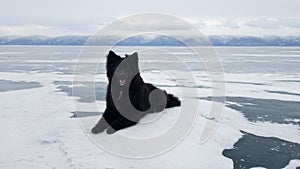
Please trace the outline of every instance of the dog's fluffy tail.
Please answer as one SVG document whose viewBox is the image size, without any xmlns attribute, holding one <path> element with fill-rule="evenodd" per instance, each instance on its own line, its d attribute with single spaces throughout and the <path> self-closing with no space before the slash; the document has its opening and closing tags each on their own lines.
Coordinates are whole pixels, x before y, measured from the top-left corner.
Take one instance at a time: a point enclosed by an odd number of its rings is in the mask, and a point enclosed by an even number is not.
<svg viewBox="0 0 300 169">
<path fill-rule="evenodd" d="M 171 94 L 167 94 L 167 103 L 166 108 L 169 108 L 174 107 L 181 106 L 181 101 L 177 98 L 179 97 L 175 97 L 175 96 Z"/>
</svg>

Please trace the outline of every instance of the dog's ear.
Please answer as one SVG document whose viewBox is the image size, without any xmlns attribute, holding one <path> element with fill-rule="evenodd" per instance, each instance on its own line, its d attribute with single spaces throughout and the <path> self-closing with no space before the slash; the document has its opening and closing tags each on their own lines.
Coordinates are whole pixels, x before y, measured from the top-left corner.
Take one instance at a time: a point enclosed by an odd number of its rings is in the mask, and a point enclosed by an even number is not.
<svg viewBox="0 0 300 169">
<path fill-rule="evenodd" d="M 139 58 L 138 57 L 138 53 L 136 52 L 132 53 L 134 54 L 129 55 L 125 55 L 129 62 L 133 65 L 134 65 L 138 66 Z"/>
<path fill-rule="evenodd" d="M 119 59 L 120 59 L 120 56 L 119 56 L 115 53 L 113 51 L 109 51 L 109 54 L 107 56 L 107 63 L 108 65 L 113 64 Z"/>
</svg>

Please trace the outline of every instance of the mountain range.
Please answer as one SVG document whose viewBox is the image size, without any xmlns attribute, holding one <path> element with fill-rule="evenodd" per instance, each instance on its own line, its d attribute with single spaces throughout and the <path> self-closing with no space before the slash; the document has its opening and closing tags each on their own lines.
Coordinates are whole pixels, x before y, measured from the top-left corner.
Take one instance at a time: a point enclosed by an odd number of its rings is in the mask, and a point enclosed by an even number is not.
<svg viewBox="0 0 300 169">
<path fill-rule="evenodd" d="M 123 40 L 116 44 L 113 43 L 119 38 L 116 36 L 100 36 L 94 37 L 90 39 L 91 36 L 84 36 L 74 35 L 72 36 L 61 36 L 57 37 L 39 36 L 0 36 L 0 45 L 74 45 L 78 46 L 85 45 L 88 40 L 88 45 L 109 46 L 113 45 L 126 46 L 181 46 L 185 45 L 180 41 L 174 38 L 167 36 L 157 36 L 153 37 L 143 36 L 134 36 Z M 300 36 L 289 36 L 285 37 L 273 36 L 258 37 L 252 36 L 221 36 L 216 35 L 212 36 L 207 36 L 213 46 L 300 46 Z M 203 46 L 202 42 L 196 38 L 190 37 L 186 37 L 185 40 L 189 45 L 198 45 Z"/>
</svg>

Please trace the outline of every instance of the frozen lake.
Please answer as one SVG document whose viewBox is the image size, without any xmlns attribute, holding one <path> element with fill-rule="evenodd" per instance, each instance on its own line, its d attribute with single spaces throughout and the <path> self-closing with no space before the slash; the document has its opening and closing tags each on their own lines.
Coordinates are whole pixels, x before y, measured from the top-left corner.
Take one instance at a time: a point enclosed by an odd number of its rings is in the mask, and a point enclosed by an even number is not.
<svg viewBox="0 0 300 169">
<path fill-rule="evenodd" d="M 87 80 L 73 83 L 74 69 L 82 47 L 72 46 L 0 46 L 0 132 L 2 136 L 0 143 L 2 147 L 0 153 L 0 168 L 83 168 L 125 169 L 144 168 L 170 169 L 229 168 L 252 168 L 256 167 L 277 169 L 284 168 L 300 168 L 300 47 L 215 47 L 224 68 L 226 83 L 226 102 L 224 112 L 216 130 L 212 137 L 204 144 L 199 144 L 199 137 L 203 123 L 209 119 L 205 118 L 213 100 L 218 103 L 218 97 L 212 96 L 211 80 L 204 67 L 192 52 L 182 47 L 118 47 L 114 50 L 120 54 L 129 54 L 135 51 L 146 51 L 140 53 L 140 66 L 147 65 L 149 57 L 154 63 L 160 64 L 167 69 L 180 71 L 176 62 L 163 53 L 152 52 L 161 50 L 169 52 L 181 59 L 191 68 L 196 79 L 197 83 L 190 86 L 180 86 L 184 88 L 196 88 L 199 93 L 198 101 L 200 106 L 199 115 L 191 132 L 178 146 L 164 154 L 156 157 L 138 160 L 116 156 L 101 149 L 91 141 L 78 122 L 78 118 L 90 121 L 91 128 L 97 121 L 105 108 L 106 79 L 104 53 L 108 53 L 104 47 L 93 47 L 86 53 L 84 62 L 77 67 L 80 71 L 79 76 L 95 76 L 95 83 Z M 176 109 L 169 109 L 156 121 L 148 125 L 138 125 L 120 132 L 136 137 L 150 137 L 164 131 L 176 118 Z M 142 71 L 142 77 L 148 82 L 154 83 L 159 87 L 180 95 L 179 88 L 171 77 L 153 70 Z M 99 111 L 95 111 L 89 107 L 94 103 L 98 104 Z M 74 102 L 81 105 L 82 109 L 76 109 Z M 90 88 L 95 88 L 95 94 L 90 92 Z M 72 89 L 77 91 L 73 98 Z"/>
</svg>

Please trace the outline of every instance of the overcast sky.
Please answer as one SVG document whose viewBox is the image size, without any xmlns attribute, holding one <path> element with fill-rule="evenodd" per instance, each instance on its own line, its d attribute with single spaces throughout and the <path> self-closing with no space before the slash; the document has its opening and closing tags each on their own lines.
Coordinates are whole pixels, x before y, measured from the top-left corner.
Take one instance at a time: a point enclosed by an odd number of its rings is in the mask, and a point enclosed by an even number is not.
<svg viewBox="0 0 300 169">
<path fill-rule="evenodd" d="M 189 22 L 199 28 L 201 32 L 207 35 L 252 35 L 256 36 L 271 35 L 282 35 L 286 36 L 293 35 L 300 35 L 300 0 L 185 0 L 181 1 L 171 0 L 151 0 L 147 1 L 139 0 L 128 0 L 124 1 L 109 0 L 105 1 L 95 0 L 51 0 L 46 1 L 40 0 L 10 0 L 4 1 L 2 0 L 0 8 L 0 36 L 9 35 L 46 35 L 50 36 L 71 35 L 89 35 L 94 33 L 106 24 L 116 19 L 138 13 L 153 12 L 169 14 L 179 17 Z"/>
</svg>

